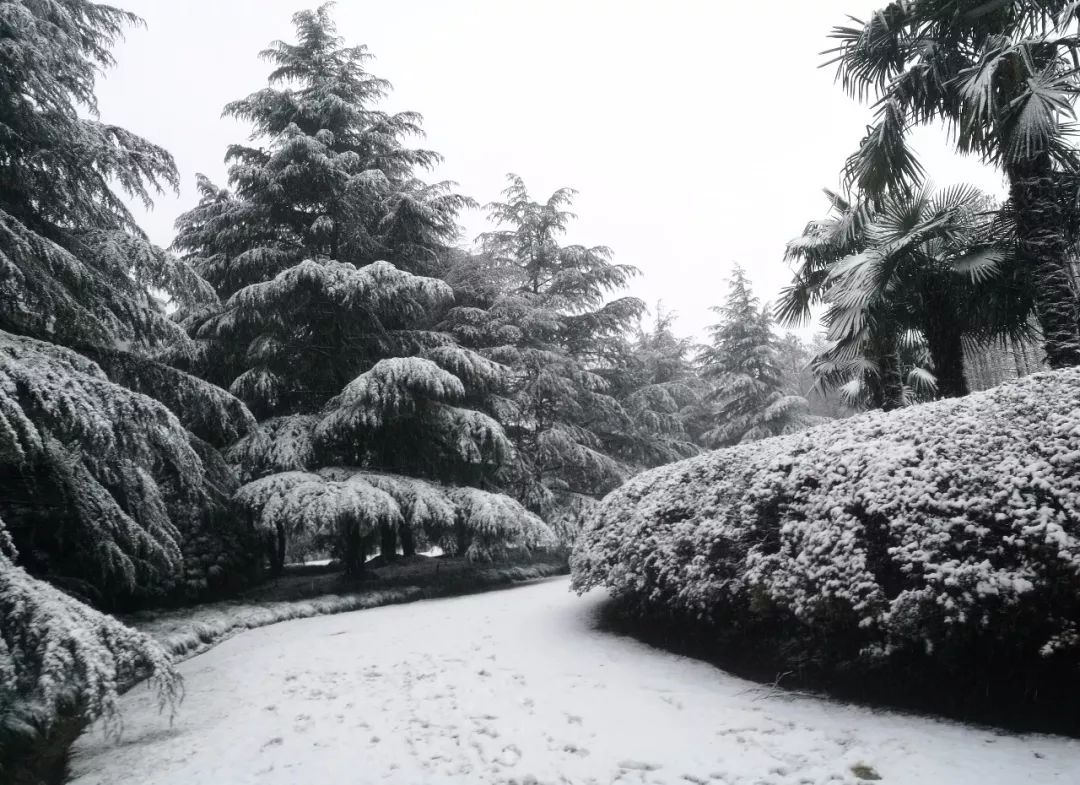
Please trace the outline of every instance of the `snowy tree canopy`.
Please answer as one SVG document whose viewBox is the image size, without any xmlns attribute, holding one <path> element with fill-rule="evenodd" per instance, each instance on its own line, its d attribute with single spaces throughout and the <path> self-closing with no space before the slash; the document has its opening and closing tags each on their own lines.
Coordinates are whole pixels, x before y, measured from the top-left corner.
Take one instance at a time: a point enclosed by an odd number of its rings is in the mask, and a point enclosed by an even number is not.
<svg viewBox="0 0 1080 785">
<path fill-rule="evenodd" d="M 482 253 L 457 259 L 446 275 L 458 287 L 460 304 L 448 312 L 442 325 L 462 344 L 511 370 L 503 392 L 484 401 L 485 410 L 498 418 L 513 443 L 516 456 L 510 480 L 515 496 L 546 517 L 556 517 L 562 500 L 571 500 L 574 494 L 601 494 L 618 484 L 628 473 L 628 468 L 608 451 L 619 448 L 605 443 L 605 435 L 635 427 L 635 419 L 615 396 L 608 378 L 618 372 L 612 367 L 618 360 L 610 348 L 638 320 L 644 305 L 634 297 L 611 298 L 637 271 L 612 262 L 609 248 L 560 244 L 572 216 L 568 209 L 574 196 L 572 189 L 558 189 L 546 202 L 534 202 L 520 177 L 510 175 L 504 201 L 487 206 L 496 228 L 482 236 Z"/>
<path fill-rule="evenodd" d="M 163 404 L 110 382 L 97 365 L 73 351 L 32 339 L 0 333 L 0 461 L 5 467 L 1 508 L 17 543 L 24 538 L 35 542 L 34 552 L 46 549 L 53 555 L 37 568 L 58 578 L 67 577 L 89 582 L 103 590 L 142 593 L 168 583 L 181 562 L 176 522 L 207 513 L 211 503 L 202 462 L 189 443 L 187 431 Z M 40 493 L 50 494 L 50 507 L 42 508 L 38 500 Z"/>
</svg>

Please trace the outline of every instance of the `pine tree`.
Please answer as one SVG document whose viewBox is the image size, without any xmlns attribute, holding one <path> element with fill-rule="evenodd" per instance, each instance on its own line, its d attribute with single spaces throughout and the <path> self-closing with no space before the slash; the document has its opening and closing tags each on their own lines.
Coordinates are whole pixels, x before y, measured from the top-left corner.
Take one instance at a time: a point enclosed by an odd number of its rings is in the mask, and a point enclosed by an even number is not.
<svg viewBox="0 0 1080 785">
<path fill-rule="evenodd" d="M 764 438 L 801 429 L 810 423 L 807 399 L 785 390 L 785 378 L 779 363 L 778 340 L 773 331 L 770 311 L 752 293 L 749 280 L 741 267 L 736 265 L 731 277 L 728 297 L 724 305 L 713 309 L 720 317 L 720 321 L 711 327 L 711 344 L 703 349 L 699 358 L 703 376 L 713 384 L 708 396 L 713 406 L 714 426 L 701 436 L 706 446 L 717 447 Z"/>
<path fill-rule="evenodd" d="M 198 307 L 217 302 L 214 291 L 190 266 L 147 242 L 112 184 L 147 204 L 155 192 L 176 184 L 176 170 L 168 153 L 125 130 L 98 121 L 93 91 L 96 69 L 110 65 L 109 45 L 135 16 L 84 0 L 6 5 L 0 11 L 0 25 L 7 31 L 0 63 L 6 76 L 0 89 L 5 128 L 0 134 L 0 447 L 0 507 L 24 566 L 100 604 L 115 604 L 173 589 L 184 576 L 183 548 L 198 532 L 222 524 L 225 496 L 236 483 L 213 448 L 244 434 L 254 421 L 242 404 L 218 389 L 154 359 L 164 352 L 191 353 L 195 347 L 150 289 L 163 292 L 181 306 Z M 209 577 L 187 564 L 192 589 Z"/>
<path fill-rule="evenodd" d="M 632 424 L 632 417 L 612 393 L 602 371 L 613 362 L 609 347 L 636 323 L 644 304 L 628 296 L 609 300 L 608 295 L 624 286 L 636 269 L 612 263 L 610 248 L 559 244 L 573 215 L 568 210 L 575 192 L 560 188 L 544 203 L 533 201 L 521 179 L 512 174 L 502 202 L 491 203 L 487 210 L 498 228 L 482 236 L 482 253 L 459 261 L 449 277 L 464 291 L 460 298 L 466 304 L 450 310 L 445 324 L 459 341 L 512 370 L 507 393 L 488 402 L 492 412 L 504 426 L 516 450 L 511 487 L 516 497 L 549 521 L 561 520 L 622 481 L 629 471 L 623 462 L 606 451 L 603 434 Z"/>
<path fill-rule="evenodd" d="M 133 133 L 99 121 L 93 90 L 98 70 L 111 64 L 110 48 L 125 25 L 140 21 L 129 13 L 86 0 L 27 0 L 0 4 L 0 228 L 0 780 L 58 779 L 61 772 L 33 770 L 42 761 L 33 754 L 69 739 L 91 720 L 113 714 L 119 691 L 139 677 L 153 676 L 166 703 L 177 699 L 179 682 L 166 653 L 149 639 L 90 609 L 75 597 L 108 606 L 136 603 L 178 588 L 200 590 L 215 578 L 204 565 L 189 557 L 196 542 L 240 536 L 229 527 L 224 504 L 238 482 L 214 447 L 245 434 L 254 421 L 242 404 L 226 393 L 160 361 L 164 354 L 189 355 L 196 347 L 168 315 L 161 294 L 187 309 L 214 305 L 215 291 L 190 266 L 148 243 L 125 205 L 124 195 L 148 205 L 154 195 L 178 182 L 170 154 Z M 242 549 L 222 556 L 224 565 L 243 565 Z"/>
<path fill-rule="evenodd" d="M 653 467 L 696 454 L 699 450 L 695 443 L 694 434 L 698 429 L 704 386 L 693 363 L 693 344 L 689 339 L 676 337 L 673 330 L 676 314 L 664 310 L 658 303 L 655 319 L 648 331 L 639 325 L 636 333 L 611 342 L 611 362 L 599 372 L 609 383 L 612 396 L 618 400 L 630 421 L 616 422 L 602 437 L 606 450 L 632 467 L 643 468 Z"/>
<path fill-rule="evenodd" d="M 192 366 L 245 401 L 262 421 L 261 427 L 229 450 L 249 481 L 236 497 L 258 530 L 266 534 L 274 567 L 280 568 L 288 554 L 311 546 L 335 551 L 355 573 L 377 544 L 384 558 L 414 553 L 420 538 L 476 556 L 494 549 L 474 544 L 466 507 L 453 505 L 449 485 L 496 489 L 512 448 L 498 422 L 474 406 L 505 384 L 506 368 L 463 348 L 433 326 L 454 298 L 449 285 L 422 273 L 441 270 L 457 232 L 456 215 L 470 201 L 453 193 L 449 184 L 426 185 L 415 171 L 438 160 L 435 153 L 406 147 L 405 138 L 420 133 L 420 116 L 410 111 L 391 115 L 376 108 L 391 86 L 364 70 L 370 56 L 363 46 L 345 46 L 325 6 L 295 15 L 296 43 L 276 42 L 262 55 L 274 64 L 269 86 L 227 106 L 226 114 L 251 122 L 259 148 L 234 144 L 228 151 L 230 191 L 200 179 L 201 203 L 178 220 L 175 246 L 214 286 L 222 305 L 185 312 L 184 323 L 203 350 Z M 423 479 L 432 493 L 443 495 L 469 536 L 449 536 L 445 518 L 427 518 L 408 500 Z M 518 507 L 516 514 L 536 530 L 508 545 L 545 540 L 543 524 Z M 333 469 L 334 480 L 317 473 Z"/>
</svg>

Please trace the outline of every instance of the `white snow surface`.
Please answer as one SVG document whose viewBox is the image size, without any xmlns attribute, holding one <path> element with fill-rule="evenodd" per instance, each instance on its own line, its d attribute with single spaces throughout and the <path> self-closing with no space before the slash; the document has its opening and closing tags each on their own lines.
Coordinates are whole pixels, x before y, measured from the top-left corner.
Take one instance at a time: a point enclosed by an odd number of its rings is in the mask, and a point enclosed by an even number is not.
<svg viewBox="0 0 1080 785">
<path fill-rule="evenodd" d="M 482 785 L 653 783 L 660 785 L 807 785 L 863 782 L 852 768 L 871 767 L 883 785 L 1048 785 L 1080 782 L 1080 741 L 1052 736 L 1022 735 L 780 693 L 734 677 L 711 666 L 595 629 L 595 612 L 604 599 L 599 591 L 580 599 L 570 593 L 563 577 L 508 590 L 293 621 L 244 633 L 182 664 L 187 696 L 172 726 L 145 687 L 128 692 L 120 702 L 126 729 L 117 744 L 95 729 L 76 744 L 75 785 L 303 785 L 376 783 Z"/>
</svg>

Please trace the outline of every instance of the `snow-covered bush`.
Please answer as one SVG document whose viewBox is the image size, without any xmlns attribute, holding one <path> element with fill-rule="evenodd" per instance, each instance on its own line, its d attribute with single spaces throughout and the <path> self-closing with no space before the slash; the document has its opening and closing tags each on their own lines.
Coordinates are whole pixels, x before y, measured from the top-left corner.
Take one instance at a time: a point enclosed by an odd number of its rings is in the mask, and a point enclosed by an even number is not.
<svg viewBox="0 0 1080 785">
<path fill-rule="evenodd" d="M 163 708 L 173 708 L 181 695 L 181 677 L 173 670 L 171 656 L 152 639 L 75 600 L 46 583 L 33 578 L 9 560 L 0 547 L 0 781 L 8 781 L 4 771 L 17 771 L 27 766 L 44 766 L 42 748 L 49 748 L 55 737 L 63 737 L 54 744 L 62 748 L 89 722 L 103 716 L 108 730 L 119 730 L 116 702 L 121 690 L 146 677 L 157 690 Z"/>
<path fill-rule="evenodd" d="M 773 653 L 787 666 L 860 667 L 919 662 L 944 670 L 1058 667 L 1080 656 L 1080 369 L 1037 374 L 980 394 L 927 404 L 887 414 L 875 412 L 795 434 L 714 452 L 639 475 L 606 498 L 584 527 L 571 562 L 578 591 L 601 585 L 640 608 L 702 620 L 727 633 L 767 636 L 777 645 Z"/>
</svg>

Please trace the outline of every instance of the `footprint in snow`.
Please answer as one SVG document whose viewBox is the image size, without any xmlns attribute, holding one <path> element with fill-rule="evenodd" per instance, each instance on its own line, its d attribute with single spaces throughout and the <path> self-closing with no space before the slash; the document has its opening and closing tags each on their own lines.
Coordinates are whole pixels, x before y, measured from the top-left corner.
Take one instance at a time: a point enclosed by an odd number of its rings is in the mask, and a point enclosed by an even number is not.
<svg viewBox="0 0 1080 785">
<path fill-rule="evenodd" d="M 660 764 L 629 759 L 618 762 L 618 766 L 623 769 L 629 770 L 648 771 L 655 771 L 662 767 Z"/>
</svg>

